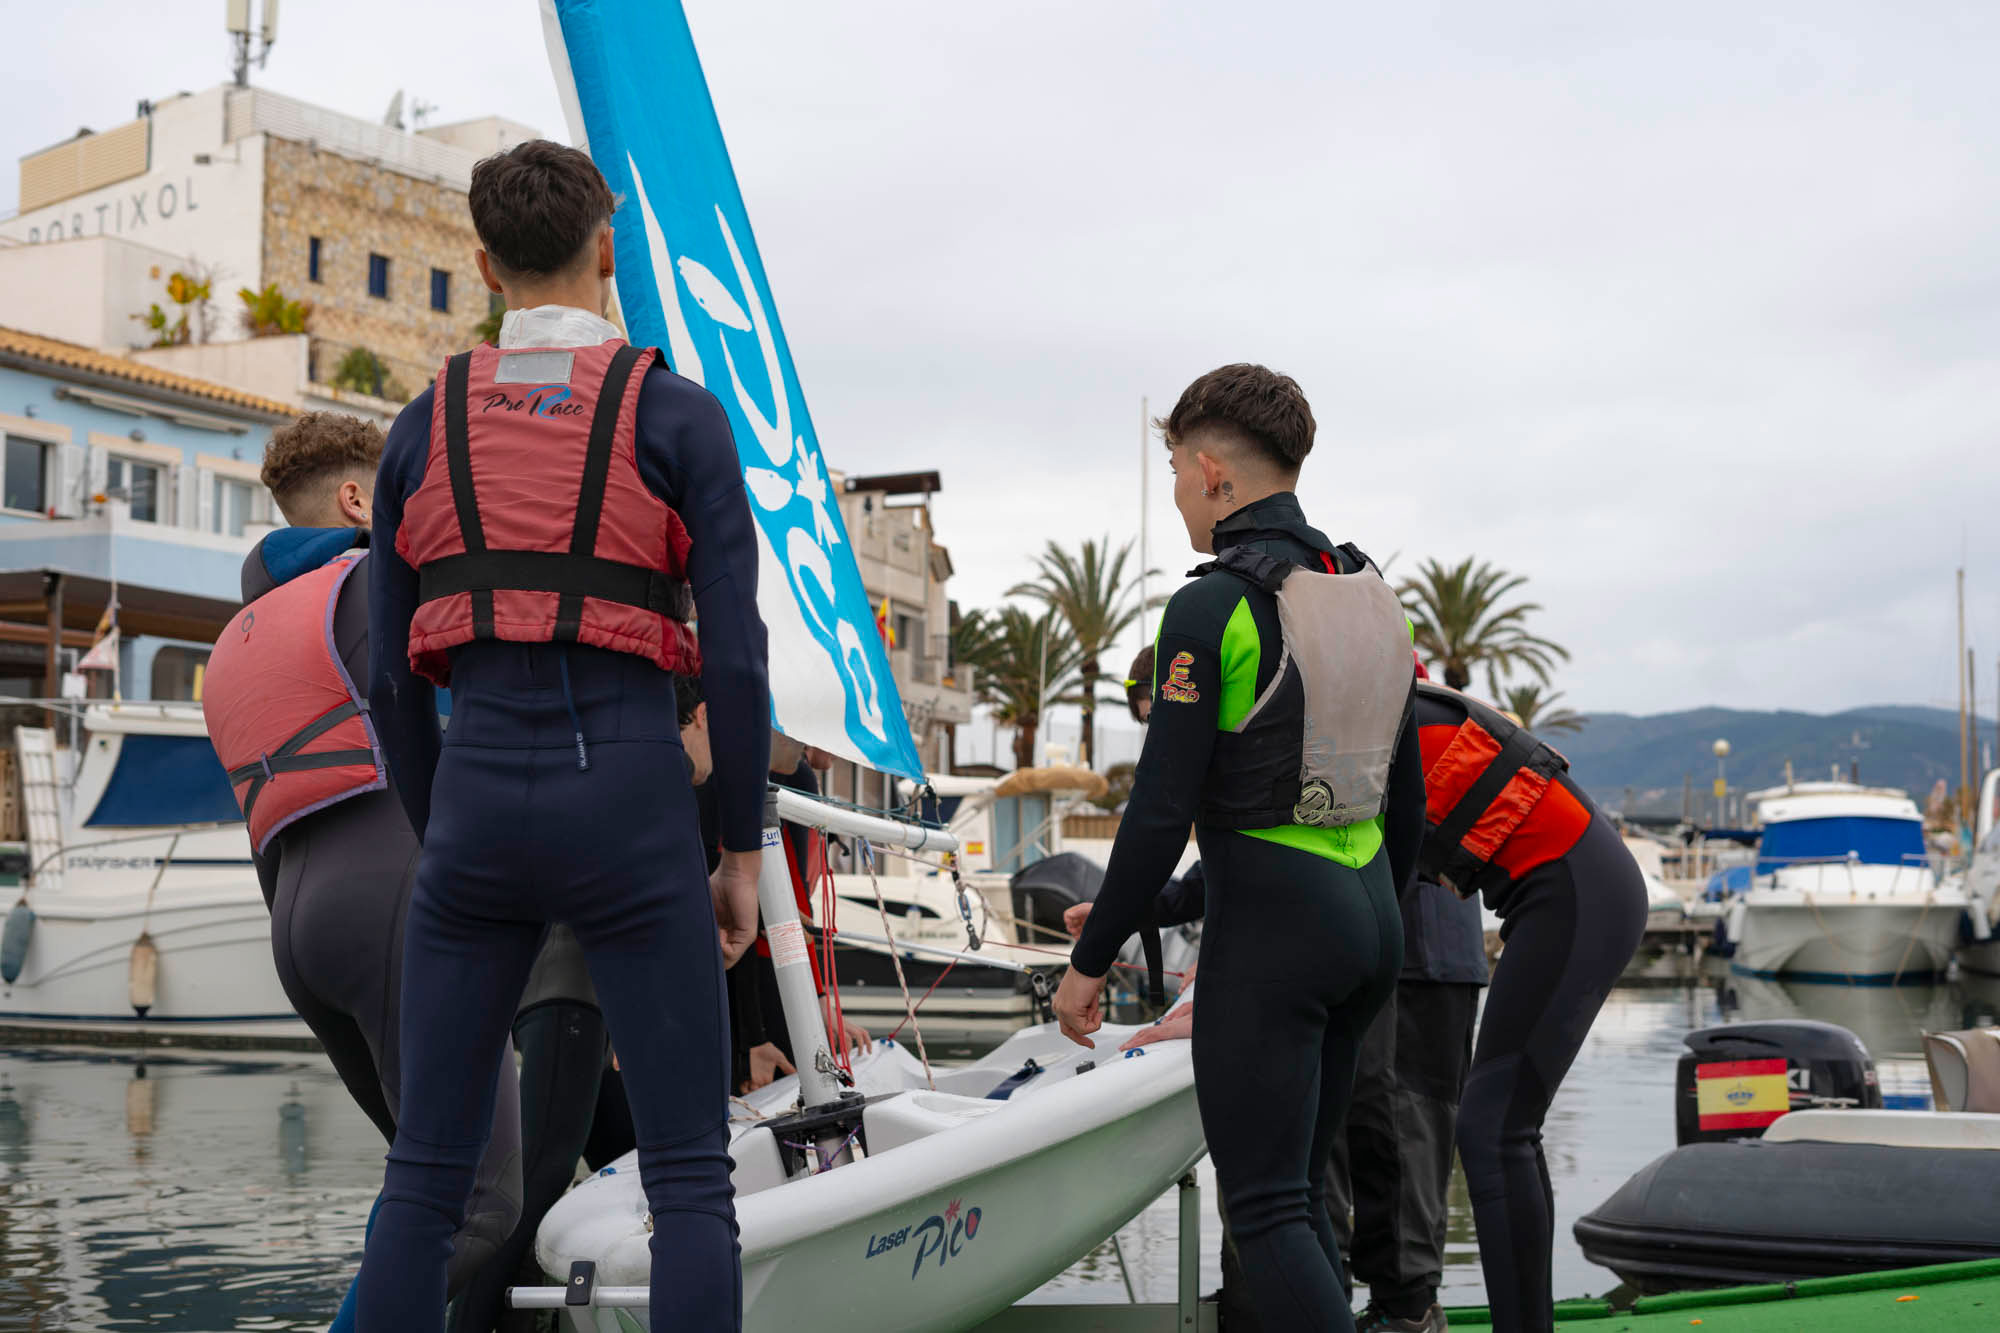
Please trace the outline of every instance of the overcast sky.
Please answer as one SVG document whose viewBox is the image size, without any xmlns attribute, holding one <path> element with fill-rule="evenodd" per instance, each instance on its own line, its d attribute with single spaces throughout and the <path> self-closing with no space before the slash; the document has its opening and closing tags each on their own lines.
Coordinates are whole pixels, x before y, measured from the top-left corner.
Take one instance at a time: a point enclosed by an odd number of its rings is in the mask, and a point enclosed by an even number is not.
<svg viewBox="0 0 2000 1333">
<path fill-rule="evenodd" d="M 1829 711 L 1872 702 L 1956 703 L 1952 570 L 1969 564 L 1971 622 L 1989 700 L 2000 633 L 2000 475 L 1992 461 L 2000 396 L 2000 7 L 1989 3 L 1377 4 L 687 1 L 691 21 L 824 450 L 846 472 L 936 468 L 944 479 L 936 513 L 962 607 L 992 605 L 1046 541 L 1136 534 L 1141 396 L 1163 412 L 1190 378 L 1226 360 L 1261 360 L 1299 378 L 1321 426 L 1300 490 L 1314 521 L 1409 573 L 1421 558 L 1477 555 L 1530 577 L 1541 631 L 1573 650 L 1557 682 L 1575 708 L 1650 712 L 1707 704 Z M 498 112 L 565 138 L 532 0 L 285 0 L 280 39 L 259 84 L 356 114 L 379 115 L 398 88 L 437 107 L 434 123 Z M 9 3 L 17 54 L 0 106 L 16 154 L 129 118 L 137 98 L 209 86 L 227 77 L 222 0 Z M 1153 560 L 1175 580 L 1192 560 L 1154 455 Z"/>
</svg>

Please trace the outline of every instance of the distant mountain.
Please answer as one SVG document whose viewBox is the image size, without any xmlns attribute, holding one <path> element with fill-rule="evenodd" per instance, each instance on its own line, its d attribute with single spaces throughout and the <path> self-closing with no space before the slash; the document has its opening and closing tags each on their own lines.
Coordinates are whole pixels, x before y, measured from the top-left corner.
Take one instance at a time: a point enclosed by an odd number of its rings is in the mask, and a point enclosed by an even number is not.
<svg viewBox="0 0 2000 1333">
<path fill-rule="evenodd" d="M 1605 805 L 1638 813 L 1677 814 L 1682 811 L 1684 782 L 1691 782 L 1696 813 L 1710 818 L 1716 762 L 1710 747 L 1718 737 L 1731 743 L 1726 773 L 1732 794 L 1783 783 L 1787 760 L 1799 781 L 1855 773 L 1865 783 L 1903 788 L 1921 803 L 1939 778 L 1956 787 L 1959 777 L 1957 718 L 1953 710 L 1892 705 L 1860 708 L 1826 716 L 1786 711 L 1763 712 L 1710 708 L 1643 717 L 1617 713 L 1591 714 L 1581 732 L 1557 735 L 1553 742 L 1569 758 L 1574 778 Z M 1996 736 L 1992 720 L 1981 719 L 1977 735 L 1991 746 Z"/>
</svg>

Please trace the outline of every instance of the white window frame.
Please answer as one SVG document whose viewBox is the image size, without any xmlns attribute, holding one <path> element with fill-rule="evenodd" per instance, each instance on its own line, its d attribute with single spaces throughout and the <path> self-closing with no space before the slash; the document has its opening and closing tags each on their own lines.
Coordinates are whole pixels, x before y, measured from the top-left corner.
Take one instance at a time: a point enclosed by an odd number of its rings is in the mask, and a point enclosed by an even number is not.
<svg viewBox="0 0 2000 1333">
<path fill-rule="evenodd" d="M 108 462 L 114 458 L 159 469 L 160 487 L 157 501 L 158 517 L 152 520 L 134 519 L 161 527 L 180 527 L 178 486 L 185 453 L 177 447 L 131 440 L 127 437 L 91 431 L 88 440 L 94 455 L 91 462 L 91 476 L 93 489 L 108 489 Z"/>
<path fill-rule="evenodd" d="M 245 517 L 246 525 L 267 521 L 263 516 L 271 512 L 271 503 L 261 481 L 261 463 L 207 454 L 197 454 L 195 460 L 201 489 L 198 504 L 202 518 L 198 525 L 200 530 L 214 535 L 234 537 L 218 526 L 221 517 L 213 512 L 212 498 L 216 478 L 248 484 L 250 495 Z"/>
<path fill-rule="evenodd" d="M 38 441 L 49 447 L 45 468 L 46 507 L 42 510 L 22 510 L 0 507 L 0 513 L 28 516 L 47 520 L 49 508 L 60 514 L 65 512 L 64 493 L 71 481 L 68 451 L 74 438 L 68 426 L 23 416 L 0 413 L 0 434 Z"/>
</svg>

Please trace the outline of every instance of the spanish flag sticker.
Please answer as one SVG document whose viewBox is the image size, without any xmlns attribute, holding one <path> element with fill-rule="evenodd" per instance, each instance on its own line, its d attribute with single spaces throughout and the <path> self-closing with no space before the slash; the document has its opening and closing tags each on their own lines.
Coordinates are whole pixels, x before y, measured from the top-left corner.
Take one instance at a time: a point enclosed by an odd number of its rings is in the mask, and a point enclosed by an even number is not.
<svg viewBox="0 0 2000 1333">
<path fill-rule="evenodd" d="M 1780 1058 L 1702 1064 L 1696 1068 L 1698 1122 L 1700 1131 L 1764 1128 L 1790 1110 L 1786 1060 Z"/>
</svg>

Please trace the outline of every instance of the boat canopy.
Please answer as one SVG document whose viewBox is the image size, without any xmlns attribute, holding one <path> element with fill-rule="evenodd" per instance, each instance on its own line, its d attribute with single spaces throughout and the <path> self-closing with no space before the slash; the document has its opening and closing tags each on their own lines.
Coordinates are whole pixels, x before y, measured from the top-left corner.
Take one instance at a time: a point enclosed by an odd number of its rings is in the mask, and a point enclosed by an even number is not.
<svg viewBox="0 0 2000 1333">
<path fill-rule="evenodd" d="M 90 827 L 155 827 L 189 824 L 241 822 L 242 816 L 226 775 L 207 736 L 165 735 L 131 732 L 122 737 L 112 772 L 103 793 L 83 824 Z"/>
<path fill-rule="evenodd" d="M 1796 819 L 1766 825 L 1760 845 L 1757 872 L 1760 876 L 1799 862 L 1855 859 L 1864 864 L 1904 865 L 1922 862 L 1927 854 L 1920 819 L 1850 815 L 1810 819 Z"/>
</svg>

